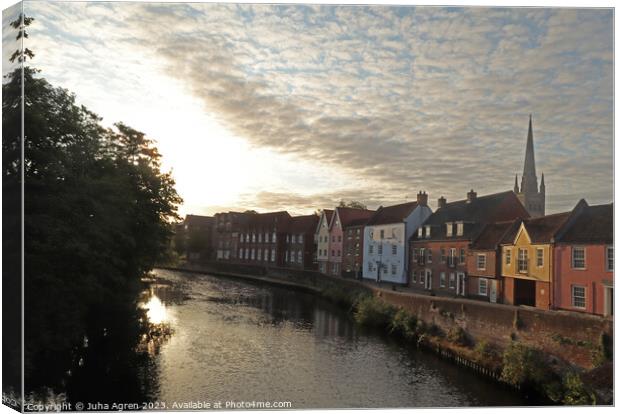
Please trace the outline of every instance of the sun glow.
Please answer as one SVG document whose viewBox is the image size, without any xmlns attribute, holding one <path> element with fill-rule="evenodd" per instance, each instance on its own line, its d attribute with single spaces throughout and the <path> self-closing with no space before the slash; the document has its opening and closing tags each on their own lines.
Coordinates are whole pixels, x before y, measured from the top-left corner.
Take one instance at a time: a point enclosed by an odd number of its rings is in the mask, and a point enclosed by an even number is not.
<svg viewBox="0 0 620 414">
<path fill-rule="evenodd" d="M 165 305 L 156 295 L 152 295 L 150 299 L 144 306 L 147 311 L 147 316 L 150 322 L 154 324 L 160 324 L 169 321 L 169 316 Z"/>
</svg>

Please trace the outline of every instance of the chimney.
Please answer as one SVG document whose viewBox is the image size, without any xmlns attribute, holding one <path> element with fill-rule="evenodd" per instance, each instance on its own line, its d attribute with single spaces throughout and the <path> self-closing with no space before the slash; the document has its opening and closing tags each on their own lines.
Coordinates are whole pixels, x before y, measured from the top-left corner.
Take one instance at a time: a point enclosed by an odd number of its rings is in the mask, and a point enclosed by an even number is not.
<svg viewBox="0 0 620 414">
<path fill-rule="evenodd" d="M 447 203 L 447 201 L 443 196 L 438 199 L 437 206 L 438 209 L 446 207 Z"/>
<path fill-rule="evenodd" d="M 470 203 L 476 199 L 477 195 L 477 194 L 472 188 L 467 194 L 467 203 Z"/>
<path fill-rule="evenodd" d="M 422 206 L 426 206 L 427 204 L 428 199 L 428 195 L 424 192 L 420 191 L 417 195 L 417 204 Z"/>
</svg>

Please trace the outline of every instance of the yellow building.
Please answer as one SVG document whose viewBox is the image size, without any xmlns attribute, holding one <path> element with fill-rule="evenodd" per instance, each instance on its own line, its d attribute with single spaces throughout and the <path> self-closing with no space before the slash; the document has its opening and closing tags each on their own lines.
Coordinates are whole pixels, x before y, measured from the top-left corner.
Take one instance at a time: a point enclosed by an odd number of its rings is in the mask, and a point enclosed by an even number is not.
<svg viewBox="0 0 620 414">
<path fill-rule="evenodd" d="M 501 247 L 502 255 L 501 272 L 504 279 L 503 301 L 507 304 L 534 306 L 540 308 L 549 309 L 551 304 L 551 283 L 553 271 L 553 246 L 554 236 L 570 216 L 570 212 L 566 212 L 542 217 L 523 220 L 514 232 L 506 237 Z"/>
</svg>

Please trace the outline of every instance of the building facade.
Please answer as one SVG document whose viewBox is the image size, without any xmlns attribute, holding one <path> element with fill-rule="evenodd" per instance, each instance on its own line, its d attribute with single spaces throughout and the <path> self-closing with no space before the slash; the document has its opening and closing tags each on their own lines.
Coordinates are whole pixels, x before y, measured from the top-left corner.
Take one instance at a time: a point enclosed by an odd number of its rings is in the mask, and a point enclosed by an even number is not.
<svg viewBox="0 0 620 414">
<path fill-rule="evenodd" d="M 500 221 L 506 221 L 522 217 L 529 217 L 528 213 L 513 191 L 508 191 L 479 197 L 472 189 L 466 199 L 448 203 L 443 196 L 438 201 L 438 208 L 410 238 L 410 281 L 413 288 L 430 291 L 436 294 L 448 296 L 480 296 L 481 289 L 479 277 L 492 275 L 492 270 L 487 271 L 486 265 L 481 270 L 470 268 L 472 262 L 468 259 L 471 254 L 470 245 L 480 234 L 487 224 Z M 474 273 L 474 280 L 469 280 L 469 273 Z"/>
<path fill-rule="evenodd" d="M 502 244 L 502 275 L 504 282 L 503 302 L 512 305 L 526 305 L 544 309 L 552 308 L 553 299 L 551 291 L 552 276 L 554 271 L 553 262 L 553 246 L 555 234 L 565 225 L 571 214 L 570 212 L 566 212 L 523 220 L 518 227 L 515 234 L 508 237 Z"/>
<path fill-rule="evenodd" d="M 427 194 L 420 192 L 417 196 L 417 201 L 386 207 L 380 207 L 371 217 L 364 228 L 364 235 L 363 266 L 362 275 L 364 279 L 404 284 L 408 284 L 408 260 L 409 254 L 408 241 L 411 236 L 433 212 L 427 205 Z"/>
<path fill-rule="evenodd" d="M 324 274 L 328 274 L 328 268 L 330 248 L 330 234 L 329 230 L 331 221 L 333 214 L 333 210 L 325 209 L 321 211 L 318 225 L 315 232 L 316 237 L 318 270 Z"/>
<path fill-rule="evenodd" d="M 242 227 L 246 226 L 250 218 L 249 213 L 233 212 L 222 212 L 214 215 L 215 223 L 214 237 L 215 251 L 215 259 L 219 261 L 238 261 L 238 244 L 240 231 Z"/>
<path fill-rule="evenodd" d="M 342 277 L 358 278 L 362 278 L 364 243 L 364 228 L 370 217 L 351 221 L 344 229 L 343 248 Z M 374 214 L 374 210 L 370 213 Z"/>
<path fill-rule="evenodd" d="M 319 219 L 319 215 L 295 216 L 291 217 L 285 237 L 284 266 L 298 269 L 313 270 L 317 270 L 317 256 L 316 258 L 317 249 L 315 239 L 315 232 Z"/>
<path fill-rule="evenodd" d="M 182 224 L 176 228 L 180 233 L 176 239 L 183 245 L 187 260 L 191 262 L 196 261 L 207 261 L 213 259 L 215 255 L 214 241 L 215 229 L 215 218 L 208 216 L 191 215 L 186 215 Z"/>
<path fill-rule="evenodd" d="M 538 184 L 535 165 L 532 119 L 530 114 L 529 126 L 526 145 L 526 149 L 523 173 L 521 181 L 521 187 L 518 186 L 517 176 L 515 176 L 514 191 L 529 213 L 531 217 L 540 217 L 545 215 L 545 194 L 546 190 L 544 180 L 544 172 L 541 176 L 540 188 Z"/>
<path fill-rule="evenodd" d="M 249 218 L 246 224 L 240 228 L 238 246 L 238 261 L 243 263 L 277 267 L 284 266 L 285 239 L 291 218 L 287 211 L 279 211 L 281 212 L 259 213 L 252 213 L 248 214 Z"/>
<path fill-rule="evenodd" d="M 343 269 L 343 265 L 345 253 L 345 229 L 353 222 L 359 220 L 367 221 L 374 213 L 374 211 L 363 209 L 344 207 L 335 207 L 329 227 L 329 239 L 328 258 L 327 273 L 334 276 L 341 276 Z"/>
<path fill-rule="evenodd" d="M 614 280 L 613 271 L 614 267 L 613 226 L 613 204 L 590 206 L 582 199 L 574 210 L 574 218 L 555 236 L 553 288 L 554 308 L 595 314 L 605 316 L 613 316 L 613 284 Z"/>
</svg>

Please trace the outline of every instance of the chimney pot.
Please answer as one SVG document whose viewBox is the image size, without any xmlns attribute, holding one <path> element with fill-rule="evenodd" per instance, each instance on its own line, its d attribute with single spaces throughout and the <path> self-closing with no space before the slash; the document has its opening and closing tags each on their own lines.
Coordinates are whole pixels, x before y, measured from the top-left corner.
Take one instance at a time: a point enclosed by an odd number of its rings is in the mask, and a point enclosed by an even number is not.
<svg viewBox="0 0 620 414">
<path fill-rule="evenodd" d="M 446 198 L 442 196 L 438 200 L 438 208 L 442 208 L 446 206 L 447 204 L 447 202 Z"/>
<path fill-rule="evenodd" d="M 417 195 L 417 201 L 418 205 L 426 206 L 427 204 L 428 199 L 428 195 L 424 192 L 420 191 Z"/>
<path fill-rule="evenodd" d="M 477 194 L 472 188 L 467 194 L 467 202 L 470 203 L 476 199 L 477 195 Z"/>
</svg>

